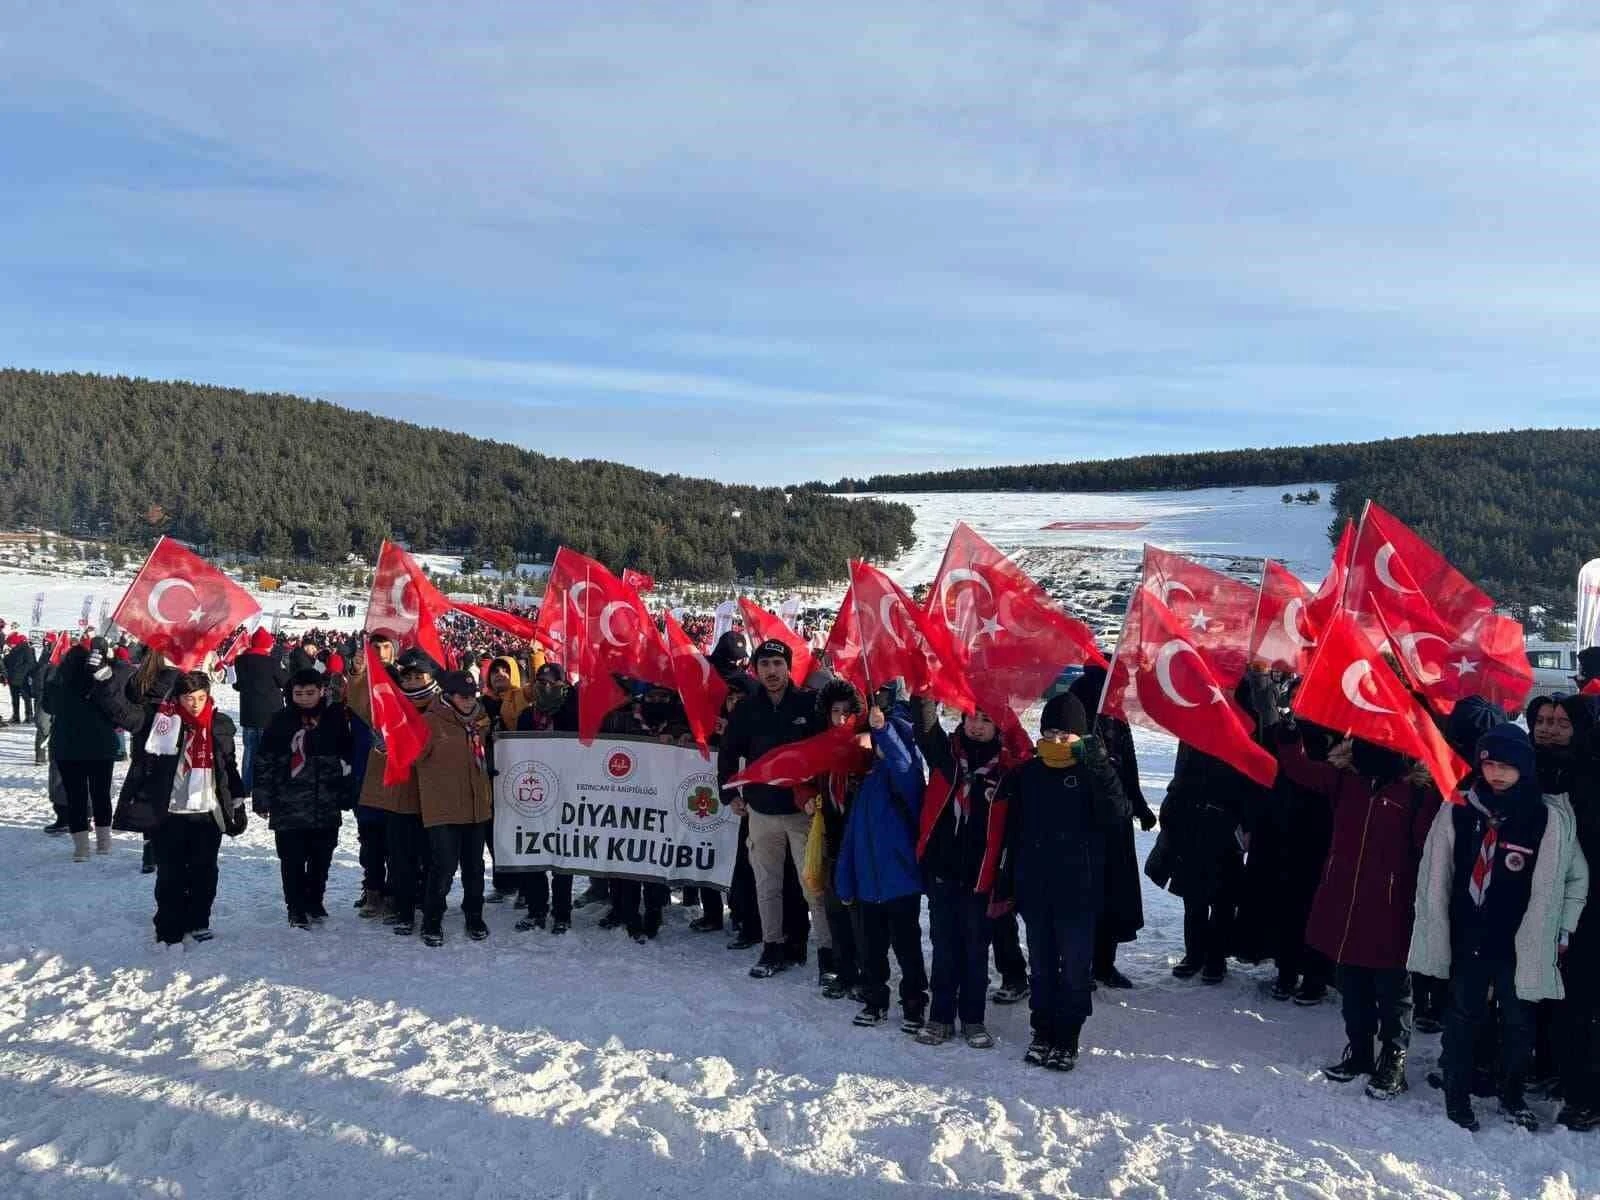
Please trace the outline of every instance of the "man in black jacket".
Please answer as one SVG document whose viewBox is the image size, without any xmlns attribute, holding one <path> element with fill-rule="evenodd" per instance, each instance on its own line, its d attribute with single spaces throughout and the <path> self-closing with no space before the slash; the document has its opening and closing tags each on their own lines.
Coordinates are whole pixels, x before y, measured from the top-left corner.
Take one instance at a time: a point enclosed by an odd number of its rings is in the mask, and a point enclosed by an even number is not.
<svg viewBox="0 0 1600 1200">
<path fill-rule="evenodd" d="M 731 803 L 738 816 L 749 818 L 749 847 L 764 938 L 762 956 L 749 974 L 762 979 L 784 970 L 793 958 L 804 962 L 804 941 L 786 950 L 782 935 L 785 861 L 791 858 L 797 871 L 803 864 L 810 822 L 790 789 L 752 783 Z M 817 713 L 815 692 L 794 684 L 790 677 L 791 651 L 786 644 L 770 639 L 759 646 L 753 657 L 761 690 L 733 709 L 718 752 L 718 783 L 724 783 L 740 769 L 775 748 L 801 740 L 823 729 Z M 831 950 L 826 914 L 820 897 L 807 897 L 820 949 Z"/>
<path fill-rule="evenodd" d="M 240 696 L 240 721 L 243 760 L 241 774 L 246 796 L 252 792 L 256 752 L 263 732 L 277 712 L 285 707 L 284 691 L 289 679 L 289 673 L 277 651 L 276 639 L 268 629 L 259 628 L 252 634 L 247 651 L 236 659 L 234 687 Z"/>
</svg>

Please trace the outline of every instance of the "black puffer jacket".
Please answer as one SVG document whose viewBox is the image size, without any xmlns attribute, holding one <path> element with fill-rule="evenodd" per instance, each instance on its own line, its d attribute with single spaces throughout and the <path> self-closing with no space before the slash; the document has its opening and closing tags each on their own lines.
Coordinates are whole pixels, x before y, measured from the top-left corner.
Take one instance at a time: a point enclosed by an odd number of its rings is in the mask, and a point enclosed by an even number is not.
<svg viewBox="0 0 1600 1200">
<path fill-rule="evenodd" d="M 741 762 L 748 765 L 780 746 L 799 741 L 821 731 L 824 726 L 816 711 L 816 692 L 790 683 L 775 705 L 764 690 L 740 702 L 731 715 L 718 750 L 718 777 L 721 784 L 738 772 Z M 792 815 L 799 811 L 792 789 L 753 784 L 742 788 L 743 797 L 753 811 L 767 815 Z"/>
<path fill-rule="evenodd" d="M 267 813 L 272 831 L 284 831 L 339 828 L 342 811 L 353 808 L 357 794 L 352 766 L 354 755 L 353 738 L 345 708 L 324 704 L 310 711 L 291 706 L 276 714 L 263 732 L 254 763 L 253 802 L 256 811 Z"/>
<path fill-rule="evenodd" d="M 167 818 L 176 776 L 188 732 L 181 725 L 177 749 L 174 754 L 153 754 L 143 751 L 144 737 L 134 737 L 135 750 L 119 797 L 113 828 L 144 833 L 152 832 Z M 220 808 L 226 808 L 244 793 L 237 768 L 236 728 L 232 719 L 225 713 L 215 710 L 212 723 L 215 791 Z M 145 707 L 147 728 L 154 722 L 158 701 L 153 698 Z M 169 818 L 176 820 L 198 820 L 198 815 L 180 814 Z"/>
</svg>

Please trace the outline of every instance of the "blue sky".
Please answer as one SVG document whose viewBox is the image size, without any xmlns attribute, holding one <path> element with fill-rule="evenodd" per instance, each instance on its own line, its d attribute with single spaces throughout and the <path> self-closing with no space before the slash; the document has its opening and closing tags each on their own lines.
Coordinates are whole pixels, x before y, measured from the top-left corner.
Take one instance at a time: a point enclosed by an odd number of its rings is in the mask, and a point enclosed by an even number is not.
<svg viewBox="0 0 1600 1200">
<path fill-rule="evenodd" d="M 1600 249 L 1593 97 L 1600 92 L 1600 8 L 1587 3 L 1250 3 L 766 4 L 230 3 L 62 3 L 0 10 L 0 362 L 292 391 L 545 450 L 741 481 L 786 482 L 837 475 L 1529 425 L 1592 424 L 1600 366 Z"/>
</svg>

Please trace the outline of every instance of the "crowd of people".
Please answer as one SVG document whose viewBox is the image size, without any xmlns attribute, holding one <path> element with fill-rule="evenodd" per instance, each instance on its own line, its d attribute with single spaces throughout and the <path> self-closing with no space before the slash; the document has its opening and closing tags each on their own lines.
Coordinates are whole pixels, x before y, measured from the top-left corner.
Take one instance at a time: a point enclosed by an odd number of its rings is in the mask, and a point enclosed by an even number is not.
<svg viewBox="0 0 1600 1200">
<path fill-rule="evenodd" d="M 1094 667 L 1044 704 L 1030 753 L 1011 749 L 990 713 L 966 711 L 947 729 L 938 702 L 892 683 L 866 696 L 822 666 L 811 679 L 793 679 L 791 647 L 732 629 L 718 638 L 708 657 L 729 688 L 712 743 L 720 782 L 777 748 L 847 723 L 855 729 L 855 760 L 795 788 L 752 783 L 727 792 L 742 825 L 730 888 L 684 888 L 680 901 L 699 910 L 689 929 L 756 953 L 749 976 L 765 980 L 814 962 L 821 995 L 858 1004 L 853 1024 L 876 1027 L 897 1007 L 900 1028 L 923 1044 L 992 1048 L 987 1006 L 1029 1002 L 1032 1036 L 1024 1061 L 1063 1072 L 1076 1066 L 1096 990 L 1132 987 L 1116 956 L 1145 924 L 1134 830 L 1161 828 L 1141 874 L 1182 898 L 1184 953 L 1171 974 L 1215 986 L 1235 961 L 1275 964 L 1274 999 L 1311 1006 L 1338 990 L 1348 1045 L 1323 1074 L 1383 1100 L 1406 1090 L 1408 1049 L 1416 1032 L 1443 1034 L 1439 1087 L 1451 1121 L 1477 1129 L 1473 1097 L 1495 1096 L 1509 1121 L 1536 1127 L 1530 1092 L 1561 1097 L 1559 1122 L 1576 1131 L 1600 1126 L 1600 922 L 1588 904 L 1588 863 L 1600 855 L 1600 724 L 1592 695 L 1535 697 L 1521 726 L 1483 700 L 1458 703 L 1442 731 L 1472 770 L 1446 798 L 1425 769 L 1391 751 L 1293 718 L 1293 678 L 1252 669 L 1235 697 L 1282 768 L 1270 789 L 1184 744 L 1158 814 L 1144 798 L 1130 729 L 1098 710 L 1105 675 Z M 75 861 L 110 852 L 112 828 L 141 833 L 155 885 L 154 936 L 163 947 L 210 939 L 220 841 L 264 817 L 275 839 L 288 924 L 308 931 L 328 921 L 328 872 L 343 820 L 353 813 L 362 863 L 359 917 L 435 947 L 444 943 L 447 900 L 458 880 L 465 937 L 487 939 L 486 905 L 516 908 L 515 934 L 566 934 L 578 907 L 605 905 L 598 927 L 650 942 L 673 895 L 664 882 L 590 876 L 576 896 L 572 874 L 497 870 L 492 862 L 494 738 L 507 731 L 576 732 L 580 682 L 538 648 L 458 619 L 440 632 L 464 671 L 373 634 L 375 659 L 428 730 L 420 759 L 399 781 L 386 781 L 364 635 L 255 631 L 219 673 L 177 671 L 153 650 L 132 655 L 95 637 L 35 649 L 17 633 L 4 641 L 15 721 L 35 720 L 37 756 L 51 763 L 52 832 L 70 833 Z M 681 698 L 660 685 L 635 684 L 602 731 L 693 744 Z M 821 812 L 824 871 L 805 879 L 808 830 Z M 237 690 L 237 724 L 216 706 L 217 687 Z M 113 804 L 112 763 L 124 752 L 132 760 Z M 1585 675 L 1600 678 L 1600 648 L 1580 656 Z"/>
</svg>

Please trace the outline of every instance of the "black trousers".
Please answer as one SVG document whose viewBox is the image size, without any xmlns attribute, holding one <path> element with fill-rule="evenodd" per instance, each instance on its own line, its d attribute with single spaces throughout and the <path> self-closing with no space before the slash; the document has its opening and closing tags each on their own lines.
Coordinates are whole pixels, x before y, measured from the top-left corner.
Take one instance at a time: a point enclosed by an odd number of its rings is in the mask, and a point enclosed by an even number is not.
<svg viewBox="0 0 1600 1200">
<path fill-rule="evenodd" d="M 112 817 L 111 785 L 113 770 L 112 760 L 59 760 L 58 765 L 65 794 L 68 821 L 71 832 L 87 832 L 90 827 L 90 815 L 92 810 L 94 826 L 98 828 L 110 827 Z"/>
<path fill-rule="evenodd" d="M 1230 892 L 1224 891 L 1209 901 L 1184 898 L 1184 935 L 1185 957 L 1208 966 L 1224 966 L 1228 957 L 1236 913 L 1236 901 Z"/>
<path fill-rule="evenodd" d="M 1026 926 L 1030 967 L 1030 996 L 1031 1024 L 1034 1034 L 1051 1045 L 1075 1046 L 1082 1026 L 1092 1011 L 1091 972 L 1097 913 L 1065 898 L 1052 898 L 1029 908 L 1022 916 Z"/>
<path fill-rule="evenodd" d="M 440 928 L 447 895 L 458 868 L 462 883 L 462 911 L 466 917 L 481 917 L 484 899 L 484 854 L 488 825 L 483 823 L 435 825 L 426 830 L 429 853 L 429 868 L 423 914 L 423 929 L 436 931 Z"/>
<path fill-rule="evenodd" d="M 1517 998 L 1515 990 L 1515 965 L 1511 962 L 1494 963 L 1467 957 L 1453 963 L 1450 984 L 1450 1001 L 1444 1023 L 1441 1060 L 1447 1094 L 1465 1099 L 1470 1093 L 1478 1030 L 1488 1017 L 1491 990 L 1499 1011 L 1500 1053 L 1499 1089 L 1502 1101 L 1520 1103 L 1524 1097 L 1524 1084 L 1533 1049 L 1534 1025 L 1533 1006 Z"/>
<path fill-rule="evenodd" d="M 557 922 L 571 924 L 573 905 L 573 875 L 542 870 L 519 873 L 517 891 L 526 898 L 529 915 L 535 917 L 553 916 Z"/>
<path fill-rule="evenodd" d="M 396 915 L 406 921 L 412 920 L 422 900 L 422 888 L 429 848 L 428 840 L 419 814 L 392 813 L 386 813 L 385 830 L 388 881 Z"/>
<path fill-rule="evenodd" d="M 623 916 L 628 932 L 634 934 L 642 932 L 653 934 L 660 929 L 663 911 L 670 897 L 670 890 L 666 884 L 613 877 L 610 882 L 611 909 Z"/>
<path fill-rule="evenodd" d="M 167 815 L 152 836 L 156 861 L 154 926 L 157 939 L 168 944 L 178 944 L 186 933 L 208 928 L 218 880 L 218 853 L 223 832 L 212 815 Z"/>
<path fill-rule="evenodd" d="M 1013 910 L 990 919 L 989 938 L 993 948 L 995 965 L 1003 984 L 1019 986 L 1028 981 L 1028 964 L 1022 949 L 1017 916 Z"/>
<path fill-rule="evenodd" d="M 932 947 L 932 1002 L 929 1019 L 948 1024 L 959 1018 L 963 1025 L 983 1024 L 987 999 L 990 920 L 987 914 L 988 898 L 954 882 L 933 880 L 928 885 L 930 932 Z M 1012 915 L 1013 935 L 1017 926 Z"/>
<path fill-rule="evenodd" d="M 23 720 L 32 721 L 34 717 L 34 703 L 32 693 L 26 686 L 19 686 L 13 683 L 9 688 L 11 695 L 13 716 L 12 723 L 17 723 Z"/>
<path fill-rule="evenodd" d="M 889 1001 L 889 957 L 891 949 L 900 969 L 899 995 L 903 1011 L 908 1015 L 920 1017 L 927 1011 L 928 979 L 923 958 L 920 921 L 921 895 L 914 894 L 881 903 L 856 902 L 861 937 L 859 971 L 866 1005 L 886 1009 Z"/>
<path fill-rule="evenodd" d="M 734 866 L 727 900 L 728 916 L 750 940 L 761 941 L 761 922 L 757 904 L 753 870 L 748 852 L 748 816 L 741 819 Z"/>
<path fill-rule="evenodd" d="M 684 889 L 683 903 L 687 906 L 698 903 L 701 909 L 702 918 L 720 924 L 724 919 L 724 904 L 722 892 L 716 888 L 704 886 L 692 886 Z"/>
<path fill-rule="evenodd" d="M 1570 951 L 1561 964 L 1568 996 L 1560 1003 L 1554 1034 L 1556 1057 L 1560 1065 L 1565 1103 L 1577 1109 L 1600 1110 L 1600 976 L 1595 963 L 1574 962 Z M 1600 931 L 1580 930 L 1592 938 Z"/>
<path fill-rule="evenodd" d="M 826 875 L 829 882 L 824 894 L 824 907 L 832 942 L 833 971 L 845 987 L 852 987 L 861 979 L 860 962 L 862 951 L 858 934 L 860 923 L 857 905 L 844 905 L 833 888 L 834 871 L 829 863 Z"/>
<path fill-rule="evenodd" d="M 1375 1035 L 1382 1049 L 1406 1052 L 1409 1048 L 1413 1024 L 1413 1003 L 1410 974 L 1403 968 L 1381 969 L 1341 965 L 1336 970 L 1347 1040 L 1357 1053 L 1371 1052 Z"/>
<path fill-rule="evenodd" d="M 357 832 L 359 851 L 359 861 L 362 868 L 364 890 L 375 891 L 387 894 L 388 888 L 386 832 L 388 823 L 384 818 L 363 820 L 358 817 Z"/>
<path fill-rule="evenodd" d="M 332 858 L 338 839 L 338 828 L 275 831 L 274 836 L 285 903 L 289 915 L 325 916 L 325 891 Z"/>
</svg>

